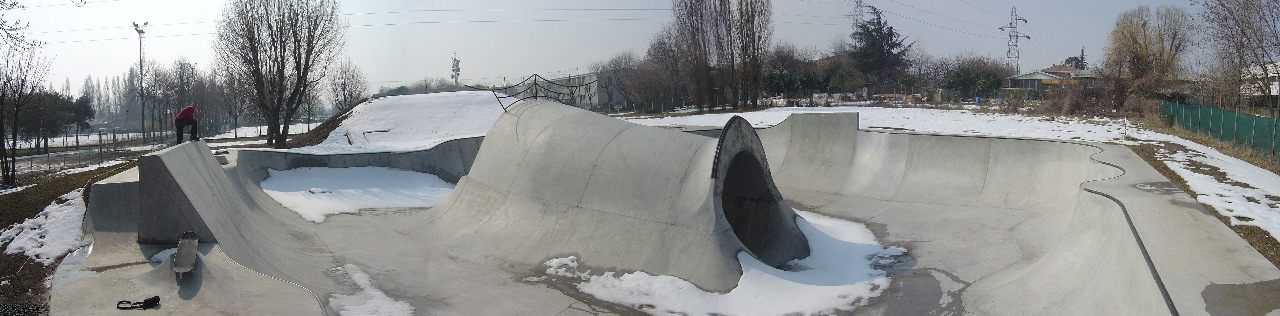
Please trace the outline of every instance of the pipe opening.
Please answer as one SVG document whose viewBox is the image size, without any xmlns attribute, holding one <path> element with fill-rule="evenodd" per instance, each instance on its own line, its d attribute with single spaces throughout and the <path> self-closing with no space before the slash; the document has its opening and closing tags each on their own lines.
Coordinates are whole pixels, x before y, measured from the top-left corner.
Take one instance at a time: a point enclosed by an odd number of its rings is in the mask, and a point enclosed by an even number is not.
<svg viewBox="0 0 1280 316">
<path fill-rule="evenodd" d="M 772 258 L 777 250 L 772 244 L 788 231 L 785 226 L 786 222 L 777 219 L 785 217 L 780 212 L 780 203 L 770 189 L 762 163 L 751 154 L 744 151 L 735 155 L 727 168 L 724 179 L 724 187 L 721 197 L 724 215 L 734 233 L 744 246 L 758 258 Z"/>
</svg>

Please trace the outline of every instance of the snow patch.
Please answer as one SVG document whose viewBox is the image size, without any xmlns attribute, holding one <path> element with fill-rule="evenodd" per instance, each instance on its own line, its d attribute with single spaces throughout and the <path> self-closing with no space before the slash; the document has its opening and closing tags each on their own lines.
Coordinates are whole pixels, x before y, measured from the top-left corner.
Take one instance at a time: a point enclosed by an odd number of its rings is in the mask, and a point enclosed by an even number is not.
<svg viewBox="0 0 1280 316">
<path fill-rule="evenodd" d="M 351 264 L 347 264 L 342 267 L 346 274 L 361 290 L 352 295 L 333 294 L 329 301 L 329 305 L 341 315 L 347 316 L 366 315 L 413 315 L 415 310 L 413 306 L 406 302 L 393 299 L 385 293 L 373 286 L 371 278 L 358 266 Z"/>
<path fill-rule="evenodd" d="M 61 175 L 71 174 L 94 170 L 107 167 L 114 166 L 120 164 L 128 162 L 124 160 L 112 160 L 106 162 L 90 165 L 85 167 L 68 169 L 62 170 L 56 174 Z"/>
<path fill-rule="evenodd" d="M 4 195 L 21 191 L 27 188 L 33 187 L 34 185 L 35 184 L 30 184 L 32 185 L 29 185 L 7 189 L 0 190 L 0 195 Z"/>
<path fill-rule="evenodd" d="M 177 248 L 168 248 L 157 253 L 149 258 L 149 262 L 154 263 L 161 263 L 165 261 L 177 251 Z"/>
<path fill-rule="evenodd" d="M 824 314 L 851 311 L 867 303 L 869 299 L 880 295 L 889 285 L 889 277 L 881 268 L 896 262 L 895 257 L 905 254 L 902 248 L 880 246 L 870 230 L 861 224 L 833 218 L 809 212 L 797 211 L 802 217 L 796 222 L 810 242 L 811 254 L 808 258 L 794 260 L 786 265 L 788 272 L 768 266 L 744 252 L 738 255 L 743 273 L 737 287 L 725 294 L 702 291 L 690 282 L 671 276 L 653 275 L 640 271 L 618 275 L 614 271 L 596 275 L 589 271 L 580 271 L 577 257 L 551 259 L 545 263 L 547 275 L 575 279 L 577 289 L 600 299 L 637 308 L 651 314 L 696 315 L 751 315 Z M 538 276 L 524 279 L 532 282 L 543 281 Z"/>
<path fill-rule="evenodd" d="M 92 238 L 83 235 L 81 228 L 86 207 L 82 194 L 83 188 L 72 191 L 59 197 L 62 202 L 55 201 L 34 217 L 23 222 L 12 226 L 0 233 L 0 243 L 8 243 L 4 254 L 15 254 L 22 253 L 33 259 L 46 265 L 51 264 L 76 249 L 92 243 Z"/>
<path fill-rule="evenodd" d="M 318 223 L 324 222 L 328 215 L 343 213 L 355 213 L 364 209 L 430 207 L 441 201 L 451 193 L 455 185 L 447 182 L 432 174 L 382 167 L 335 168 L 308 167 L 281 171 L 268 168 L 269 177 L 260 183 L 261 188 L 271 197 L 308 220 Z"/>
</svg>

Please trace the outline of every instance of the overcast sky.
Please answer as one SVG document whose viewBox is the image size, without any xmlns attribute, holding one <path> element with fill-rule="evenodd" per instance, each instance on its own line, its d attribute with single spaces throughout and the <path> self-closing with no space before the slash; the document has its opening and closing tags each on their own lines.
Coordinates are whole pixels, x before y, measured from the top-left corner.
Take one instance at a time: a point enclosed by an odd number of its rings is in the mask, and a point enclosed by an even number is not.
<svg viewBox="0 0 1280 316">
<path fill-rule="evenodd" d="M 427 77 L 449 77 L 452 54 L 456 53 L 461 61 L 462 77 L 465 82 L 496 83 L 538 73 L 550 76 L 586 72 L 590 65 L 627 49 L 642 55 L 654 33 L 671 20 L 670 0 L 565 0 L 476 0 L 456 1 L 366 0 L 339 2 L 348 23 L 346 53 L 366 74 L 373 88 L 406 84 Z M 212 63 L 211 43 L 224 1 L 196 0 L 91 0 L 79 7 L 70 0 L 18 0 L 28 8 L 3 12 L 6 20 L 19 19 L 29 23 L 28 36 L 48 43 L 41 51 L 52 60 L 49 81 L 59 87 L 69 78 L 76 92 L 86 76 L 102 77 L 117 76 L 138 63 L 138 37 L 131 23 L 149 22 L 144 43 L 146 58 L 167 65 L 182 57 L 205 69 Z M 1033 38 L 1021 41 L 1022 72 L 1043 68 L 1078 54 L 1083 47 L 1088 61 L 1098 61 L 1117 14 L 1141 5 L 1176 5 L 1195 12 L 1186 0 L 1020 0 L 864 0 L 884 11 L 886 19 L 920 49 L 938 57 L 965 53 L 1005 58 L 1008 35 L 997 28 L 1010 23 L 1010 11 L 1016 4 L 1018 15 L 1028 20 L 1019 30 Z M 844 0 L 773 0 L 775 30 L 773 42 L 787 42 L 822 53 L 829 52 L 832 42 L 849 38 L 855 2 Z"/>
</svg>

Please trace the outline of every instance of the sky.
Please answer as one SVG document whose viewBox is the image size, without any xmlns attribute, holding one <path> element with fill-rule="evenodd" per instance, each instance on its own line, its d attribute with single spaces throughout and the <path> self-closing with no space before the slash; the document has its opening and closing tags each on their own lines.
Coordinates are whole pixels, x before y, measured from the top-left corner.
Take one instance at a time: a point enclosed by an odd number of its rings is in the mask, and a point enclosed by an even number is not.
<svg viewBox="0 0 1280 316">
<path fill-rule="evenodd" d="M 448 78 L 454 53 L 458 54 L 463 82 L 494 84 L 512 82 L 534 73 L 556 76 L 588 72 L 591 64 L 629 50 L 642 56 L 650 39 L 671 19 L 669 0 L 479 0 L 368 0 L 339 2 L 347 23 L 345 55 L 364 70 L 373 91 L 380 86 L 395 87 L 426 78 Z M 28 22 L 28 37 L 47 42 L 41 52 L 52 60 L 48 82 L 60 88 L 69 78 L 73 92 L 77 92 L 86 76 L 100 77 L 119 76 L 138 63 L 139 43 L 132 22 L 148 22 L 144 44 L 146 58 L 167 66 L 182 57 L 206 70 L 213 63 L 212 40 L 224 1 L 194 0 L 17 0 L 27 8 L 4 11 L 4 19 Z M 1084 50 L 1088 61 L 1100 60 L 1107 36 L 1118 14 L 1141 5 L 1174 5 L 1194 11 L 1187 0 L 1082 0 L 1078 1 L 1016 0 L 863 0 L 867 4 L 880 8 L 889 22 L 920 49 L 932 55 L 944 57 L 963 53 L 1005 58 L 1009 35 L 997 28 L 1010 23 L 1010 10 L 1016 5 L 1018 14 L 1029 22 L 1019 24 L 1019 30 L 1032 38 L 1020 41 L 1022 71 L 1046 68 Z M 787 42 L 820 54 L 828 53 L 834 42 L 848 40 L 856 2 L 849 0 L 774 0 L 774 43 Z"/>
</svg>

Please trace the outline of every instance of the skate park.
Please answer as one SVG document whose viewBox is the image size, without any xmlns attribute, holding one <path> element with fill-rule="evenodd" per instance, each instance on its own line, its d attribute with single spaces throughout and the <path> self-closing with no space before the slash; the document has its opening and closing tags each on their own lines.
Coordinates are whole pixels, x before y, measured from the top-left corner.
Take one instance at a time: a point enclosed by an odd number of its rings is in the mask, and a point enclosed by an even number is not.
<svg viewBox="0 0 1280 316">
<path fill-rule="evenodd" d="M 65 284 L 52 298 L 52 314 L 110 313 L 123 292 L 161 296 L 161 307 L 146 312 L 173 314 L 338 314 L 328 301 L 358 291 L 357 281 L 334 270 L 350 263 L 360 266 L 388 296 L 410 303 L 421 314 L 473 315 L 502 314 L 559 315 L 647 312 L 585 296 L 562 283 L 524 281 L 539 274 L 547 260 L 573 255 L 601 271 L 638 271 L 681 278 L 713 293 L 732 290 L 740 277 L 739 253 L 776 267 L 809 254 L 806 238 L 796 227 L 795 209 L 865 223 L 885 245 L 906 248 L 908 256 L 891 268 L 892 286 L 851 313 L 860 315 L 973 314 L 1012 315 L 1041 314 L 1221 315 L 1271 312 L 1278 269 L 1125 146 L 1048 140 L 958 136 L 861 130 L 855 113 L 794 114 L 776 126 L 756 130 L 740 118 L 718 127 L 687 127 L 697 133 L 638 125 L 545 100 L 526 100 L 506 109 L 484 136 L 451 140 L 424 151 L 330 155 L 246 150 L 216 155 L 202 142 L 187 143 L 143 157 L 136 168 L 94 185 L 84 229 L 95 241 L 81 268 L 97 273 Z M 273 168 L 381 166 L 430 173 L 457 185 L 450 196 L 434 207 L 335 216 L 317 225 L 278 204 L 258 186 Z M 147 262 L 159 251 L 173 247 L 188 230 L 200 236 L 196 268 L 188 274 L 173 274 L 173 260 Z"/>
</svg>

